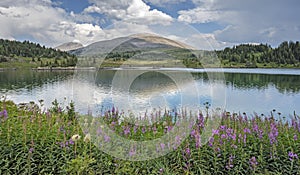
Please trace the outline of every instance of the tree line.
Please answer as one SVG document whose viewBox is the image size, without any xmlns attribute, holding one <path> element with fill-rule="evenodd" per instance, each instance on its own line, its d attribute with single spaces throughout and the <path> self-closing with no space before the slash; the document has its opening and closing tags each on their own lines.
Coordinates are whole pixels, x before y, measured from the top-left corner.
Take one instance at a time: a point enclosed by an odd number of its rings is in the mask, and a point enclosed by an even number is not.
<svg viewBox="0 0 300 175">
<path fill-rule="evenodd" d="M 27 41 L 19 42 L 21 41 L 12 41 L 8 40 L 0 39 L 0 63 L 3 62 L 11 62 L 20 60 L 23 61 L 22 58 L 30 58 L 32 62 L 39 63 L 41 67 L 42 66 L 49 66 L 53 67 L 60 66 L 64 67 L 71 66 L 75 66 L 77 62 L 77 60 L 76 56 L 67 52 L 62 51 L 55 49 L 42 46 L 40 44 Z"/>
<path fill-rule="evenodd" d="M 274 48 L 267 44 L 261 44 L 257 45 L 249 44 L 243 44 L 235 46 L 231 48 L 227 47 L 225 49 L 216 51 L 217 55 L 223 62 L 234 63 L 240 63 L 244 64 L 249 67 L 253 67 L 257 66 L 257 63 L 266 64 L 272 63 L 276 65 L 288 65 L 286 64 L 292 65 L 296 67 L 299 66 L 300 60 L 300 45 L 299 41 L 294 42 L 292 41 L 288 42 L 284 40 L 278 47 Z"/>
</svg>

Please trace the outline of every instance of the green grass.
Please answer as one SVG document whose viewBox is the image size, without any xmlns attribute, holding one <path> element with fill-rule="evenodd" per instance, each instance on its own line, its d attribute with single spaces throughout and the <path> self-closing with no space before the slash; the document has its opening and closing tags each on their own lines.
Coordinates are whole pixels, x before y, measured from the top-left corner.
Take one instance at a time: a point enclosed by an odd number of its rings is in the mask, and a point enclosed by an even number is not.
<svg viewBox="0 0 300 175">
<path fill-rule="evenodd" d="M 211 112 L 197 115 L 195 123 L 192 127 L 190 135 L 179 143 L 178 147 L 164 156 L 149 160 L 141 161 L 133 161 L 117 158 L 105 153 L 92 143 L 97 142 L 103 142 L 103 134 L 99 135 L 92 134 L 93 129 L 103 129 L 103 124 L 122 138 L 142 141 L 159 138 L 171 131 L 164 128 L 174 128 L 176 124 L 183 122 L 187 119 L 188 114 L 177 115 L 175 123 L 172 116 L 162 111 L 155 123 L 146 127 L 142 126 L 136 126 L 130 118 L 126 118 L 121 121 L 121 114 L 115 109 L 107 112 L 100 118 L 96 118 L 96 122 L 89 116 L 80 116 L 74 112 L 74 107 L 72 103 L 68 106 L 63 108 L 59 103 L 53 101 L 53 107 L 43 112 L 33 103 L 22 106 L 18 106 L 9 101 L 0 101 L 0 174 L 300 174 L 300 163 L 298 158 L 300 142 L 300 123 L 299 116 L 295 114 L 293 118 L 289 119 L 273 111 L 271 116 L 255 116 L 251 117 L 244 114 L 236 114 L 224 113 L 217 115 Z M 216 121 L 221 118 L 221 123 L 216 127 L 208 142 L 199 144 L 199 138 L 205 139 L 202 134 L 209 121 Z M 119 156 L 136 156 L 115 148 L 123 147 L 117 144 L 110 149 L 116 149 Z M 76 141 L 71 139 L 76 133 L 82 137 Z M 89 132 L 91 136 L 91 141 L 84 139 Z M 112 138 L 107 143 L 114 143 Z M 82 124 L 88 126 L 86 131 Z M 126 128 L 130 131 L 125 133 Z"/>
</svg>

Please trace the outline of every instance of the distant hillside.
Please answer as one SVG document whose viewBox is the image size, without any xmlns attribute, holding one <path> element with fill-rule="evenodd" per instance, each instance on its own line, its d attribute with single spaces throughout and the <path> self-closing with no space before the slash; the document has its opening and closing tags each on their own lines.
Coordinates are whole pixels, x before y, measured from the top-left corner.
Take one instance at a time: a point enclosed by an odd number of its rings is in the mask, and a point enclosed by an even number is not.
<svg viewBox="0 0 300 175">
<path fill-rule="evenodd" d="M 172 49 L 176 48 L 185 49 L 192 49 L 192 47 L 182 43 L 155 35 L 151 34 L 137 34 L 139 35 L 134 35 L 126 37 L 122 37 L 110 40 L 108 40 L 96 42 L 85 47 L 81 48 L 71 51 L 71 53 L 78 55 L 84 56 L 91 55 L 100 55 L 105 53 L 118 52 L 141 51 L 149 50 L 166 49 Z"/>
<path fill-rule="evenodd" d="M 231 48 L 228 47 L 222 50 L 217 51 L 217 55 L 222 61 L 225 66 L 231 66 L 236 67 L 234 66 L 245 67 L 300 67 L 300 45 L 299 41 L 293 42 L 292 41 L 288 42 L 286 41 L 281 43 L 278 47 L 274 48 L 267 44 L 252 45 L 250 44 L 242 44 L 235 46 Z"/>
<path fill-rule="evenodd" d="M 18 41 L 13 41 L 0 39 L 0 67 L 8 68 L 11 67 L 39 67 L 39 66 L 43 67 L 47 66 L 52 67 L 62 66 L 63 67 L 71 66 L 75 66 L 77 62 L 76 56 L 66 52 L 51 48 L 48 48 L 39 44 L 34 43 L 27 41 L 22 42 Z"/>
<path fill-rule="evenodd" d="M 156 35 L 152 34 L 139 34 L 126 37 L 115 38 L 115 39 L 97 42 L 82 48 L 71 51 L 69 52 L 82 58 L 80 62 L 82 66 L 99 66 L 101 62 L 101 67 L 118 67 L 121 65 L 128 67 L 144 66 L 157 67 L 183 67 L 185 63 L 189 63 L 187 60 L 184 64 L 183 62 L 188 59 L 193 61 L 193 66 L 197 67 L 201 67 L 200 62 L 194 59 L 196 58 L 193 52 L 196 52 L 193 47 L 189 46 L 186 44 Z M 104 62 L 98 61 L 100 60 L 104 60 Z"/>
<path fill-rule="evenodd" d="M 84 46 L 80 43 L 74 42 L 67 42 L 69 43 L 65 43 L 54 48 L 59 50 L 62 51 L 69 51 L 78 49 L 83 47 Z"/>
</svg>

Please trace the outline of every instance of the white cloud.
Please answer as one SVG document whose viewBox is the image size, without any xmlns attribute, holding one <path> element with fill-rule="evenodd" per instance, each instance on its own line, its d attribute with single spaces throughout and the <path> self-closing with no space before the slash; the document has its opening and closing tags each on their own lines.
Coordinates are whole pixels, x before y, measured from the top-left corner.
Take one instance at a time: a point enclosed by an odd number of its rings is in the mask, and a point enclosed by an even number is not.
<svg viewBox="0 0 300 175">
<path fill-rule="evenodd" d="M 108 16 L 112 19 L 124 21 L 133 23 L 142 24 L 168 24 L 173 21 L 172 17 L 156 9 L 151 10 L 150 7 L 141 0 L 124 0 L 119 2 L 115 2 L 115 0 L 111 1 L 106 0 L 102 1 L 91 0 L 94 4 L 93 6 L 87 7 L 83 12 L 90 13 L 94 12 L 104 14 Z"/>
<path fill-rule="evenodd" d="M 55 46 L 65 42 L 72 41 L 76 39 L 83 43 L 83 44 L 87 44 L 95 41 L 96 39 L 103 38 L 103 32 L 99 25 L 93 25 L 89 23 L 75 23 L 78 21 L 89 21 L 93 20 L 88 15 L 74 14 L 74 12 L 68 13 L 63 9 L 57 7 L 53 7 L 50 0 L 17 0 L 12 2 L 5 1 L 1 1 L 0 14 L 0 22 L 2 26 L 0 29 L 0 38 L 16 39 L 20 38 L 29 37 L 33 39 L 49 46 Z"/>
<path fill-rule="evenodd" d="M 232 43 L 245 43 L 267 42 L 276 45 L 285 40 L 294 40 L 300 37 L 299 29 L 300 23 L 297 12 L 300 10 L 300 5 L 298 1 L 293 3 L 284 1 L 274 1 L 268 0 L 264 1 L 254 0 L 250 1 L 230 0 L 226 1 L 220 0 L 192 0 L 197 7 L 193 9 L 178 11 L 179 15 L 178 20 L 190 23 L 202 23 L 215 22 L 227 27 L 222 30 L 213 32 L 216 40 Z"/>
<path fill-rule="evenodd" d="M 215 10 L 209 10 L 201 7 L 190 10 L 186 10 L 180 11 L 178 13 L 179 15 L 178 20 L 181 21 L 191 23 L 205 23 L 213 21 L 217 21 L 219 19 L 221 15 L 219 11 Z"/>
</svg>

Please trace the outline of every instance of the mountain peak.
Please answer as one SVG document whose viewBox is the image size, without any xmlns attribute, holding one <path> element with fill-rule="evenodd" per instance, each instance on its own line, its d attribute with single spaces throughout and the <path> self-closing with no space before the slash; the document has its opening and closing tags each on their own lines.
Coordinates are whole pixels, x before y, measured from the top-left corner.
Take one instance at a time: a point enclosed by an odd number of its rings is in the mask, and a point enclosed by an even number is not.
<svg viewBox="0 0 300 175">
<path fill-rule="evenodd" d="M 80 42 L 76 41 L 72 41 L 74 42 L 70 42 L 62 44 L 54 48 L 62 51 L 69 51 L 78 49 L 83 47 L 83 46 Z"/>
<path fill-rule="evenodd" d="M 195 50 L 193 47 L 178 41 L 177 41 L 163 37 L 156 34 L 148 33 L 141 33 L 137 34 L 131 35 L 128 37 L 142 39 L 149 42 L 154 43 L 167 45 L 179 48 L 181 48 Z"/>
</svg>

